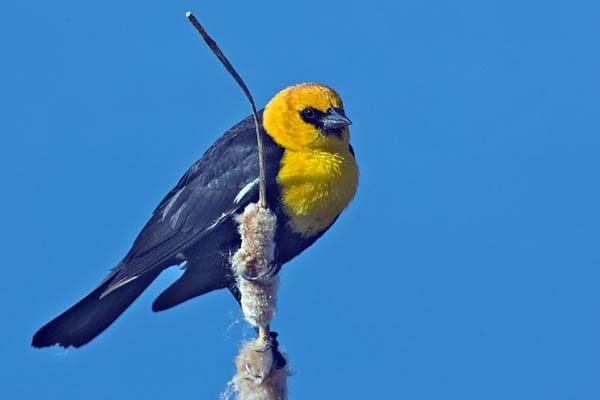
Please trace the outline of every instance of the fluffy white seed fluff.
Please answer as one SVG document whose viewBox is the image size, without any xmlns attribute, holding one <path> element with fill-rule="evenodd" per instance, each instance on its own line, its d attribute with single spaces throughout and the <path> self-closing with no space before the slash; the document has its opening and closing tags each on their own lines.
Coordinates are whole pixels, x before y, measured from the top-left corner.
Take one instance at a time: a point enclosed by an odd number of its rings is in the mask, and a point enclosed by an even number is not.
<svg viewBox="0 0 600 400">
<path fill-rule="evenodd" d="M 275 246 L 274 239 L 277 221 L 275 214 L 269 210 L 260 207 L 253 202 L 247 206 L 242 214 L 237 216 L 238 229 L 242 239 L 240 249 L 232 256 L 232 264 L 238 277 L 239 290 L 242 296 L 241 303 L 244 316 L 249 323 L 256 327 L 267 327 L 276 311 L 276 293 L 278 285 L 278 277 L 249 281 L 240 277 L 244 274 L 254 276 L 262 276 L 268 271 L 273 261 Z"/>
<path fill-rule="evenodd" d="M 249 204 L 241 215 L 235 216 L 241 238 L 241 248 L 232 256 L 231 261 L 237 280 L 241 296 L 241 304 L 245 319 L 258 329 L 259 334 L 257 338 L 244 344 L 236 360 L 237 373 L 232 380 L 232 391 L 228 389 L 222 398 L 228 398 L 234 394 L 238 400 L 287 400 L 287 377 L 290 373 L 287 366 L 278 369 L 273 367 L 273 350 L 267 346 L 270 344 L 269 328 L 270 322 L 276 311 L 276 294 L 279 278 L 265 276 L 273 263 L 275 247 L 275 233 L 277 225 L 277 219 L 274 213 L 255 204 Z M 264 277 L 257 280 L 245 280 L 242 275 Z"/>
<path fill-rule="evenodd" d="M 279 369 L 272 369 L 273 360 L 272 351 L 261 351 L 267 344 L 262 338 L 257 338 L 244 344 L 236 360 L 237 372 L 233 379 L 238 398 L 242 400 L 283 400 L 287 398 L 287 378 L 290 374 L 287 366 Z"/>
</svg>

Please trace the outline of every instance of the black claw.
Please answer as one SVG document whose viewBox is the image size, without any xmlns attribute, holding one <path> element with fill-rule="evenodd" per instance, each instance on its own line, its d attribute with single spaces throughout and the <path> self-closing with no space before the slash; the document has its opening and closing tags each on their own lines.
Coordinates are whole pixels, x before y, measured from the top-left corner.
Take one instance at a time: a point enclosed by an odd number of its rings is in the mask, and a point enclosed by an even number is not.
<svg viewBox="0 0 600 400">
<path fill-rule="evenodd" d="M 245 367 L 247 374 L 251 376 L 256 379 L 256 378 L 260 378 L 260 376 L 256 374 L 252 368 L 249 364 L 245 364 Z"/>
<path fill-rule="evenodd" d="M 271 343 L 268 343 L 262 348 L 254 350 L 257 352 L 263 353 L 273 348 L 272 344 Z"/>
<path fill-rule="evenodd" d="M 277 264 L 273 266 L 272 265 L 268 272 L 269 274 L 270 272 L 270 277 L 272 277 L 278 274 L 282 266 L 280 265 L 282 264 Z"/>
<path fill-rule="evenodd" d="M 255 276 L 249 274 L 245 272 L 241 274 L 242 278 L 248 281 L 256 281 L 261 280 L 272 277 L 279 271 L 280 267 L 280 266 L 275 264 L 271 264 L 266 272 L 262 274 Z"/>
<path fill-rule="evenodd" d="M 273 369 L 280 369 L 286 366 L 287 362 L 281 353 L 278 349 L 279 343 L 277 339 L 279 333 L 271 331 L 269 334 L 270 336 L 270 341 L 264 347 L 260 349 L 256 349 L 257 352 L 263 353 L 269 350 L 272 350 L 273 358 Z"/>
</svg>

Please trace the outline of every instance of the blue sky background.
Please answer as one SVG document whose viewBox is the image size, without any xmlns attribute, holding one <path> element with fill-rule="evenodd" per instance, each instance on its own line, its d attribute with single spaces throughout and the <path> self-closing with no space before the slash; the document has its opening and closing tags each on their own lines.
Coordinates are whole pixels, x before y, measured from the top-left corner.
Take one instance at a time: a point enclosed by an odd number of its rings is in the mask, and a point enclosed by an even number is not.
<svg viewBox="0 0 600 400">
<path fill-rule="evenodd" d="M 316 80 L 338 89 L 345 101 L 362 176 L 358 196 L 325 238 L 283 269 L 279 312 L 274 323 L 296 374 L 289 380 L 291 398 L 506 399 L 596 399 L 600 397 L 600 228 L 599 5 L 592 1 L 328 1 L 292 3 L 277 1 L 236 2 L 162 1 L 47 2 L 7 0 L 0 7 L 0 146 L 2 278 L 0 284 L 2 398 L 34 399 L 216 399 L 234 372 L 233 359 L 243 338 L 252 335 L 229 293 L 214 293 L 160 314 L 150 312 L 151 301 L 179 274 L 175 269 L 164 273 L 116 323 L 92 343 L 78 350 L 34 350 L 28 346 L 35 330 L 95 286 L 122 257 L 162 196 L 220 134 L 250 112 L 242 93 L 183 17 L 186 10 L 194 11 L 240 71 L 261 107 L 285 85 Z"/>
</svg>

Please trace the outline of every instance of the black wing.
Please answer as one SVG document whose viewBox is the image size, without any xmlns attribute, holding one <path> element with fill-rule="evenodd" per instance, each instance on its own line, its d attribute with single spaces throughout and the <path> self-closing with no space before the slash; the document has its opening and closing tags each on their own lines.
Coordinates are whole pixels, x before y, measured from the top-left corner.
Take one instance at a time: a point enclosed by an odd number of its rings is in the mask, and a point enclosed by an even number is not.
<svg viewBox="0 0 600 400">
<path fill-rule="evenodd" d="M 196 244 L 207 253 L 194 260 L 211 260 L 223 240 L 229 240 L 236 235 L 235 227 L 223 223 L 234 213 L 256 199 L 258 186 L 253 184 L 258 176 L 258 158 L 253 118 L 247 118 L 223 135 L 188 171 L 159 205 L 126 256 L 98 287 L 74 305 L 40 329 L 34 336 L 32 346 L 43 347 L 55 344 L 78 347 L 90 341 L 108 327 L 142 292 L 158 275 L 166 267 L 181 262 L 181 253 Z M 186 281 L 174 285 L 181 293 L 168 292 L 157 305 L 167 307 L 204 292 L 223 286 L 223 269 L 217 261 L 207 267 L 185 272 Z M 265 154 L 271 169 L 267 170 L 268 183 L 273 183 L 282 150 L 265 134 Z M 205 237 L 214 232 L 214 238 Z"/>
<path fill-rule="evenodd" d="M 200 240 L 239 210 L 258 197 L 258 157 L 253 117 L 249 117 L 232 128 L 211 146 L 199 161 L 194 164 L 161 202 L 135 241 L 130 251 L 119 265 L 115 268 L 116 276 L 105 294 L 133 280 L 148 271 L 156 269 L 162 269 L 181 262 L 186 257 L 182 254 L 189 247 Z M 266 140 L 267 144 L 265 147 L 267 162 L 277 166 L 281 150 L 270 140 Z"/>
</svg>

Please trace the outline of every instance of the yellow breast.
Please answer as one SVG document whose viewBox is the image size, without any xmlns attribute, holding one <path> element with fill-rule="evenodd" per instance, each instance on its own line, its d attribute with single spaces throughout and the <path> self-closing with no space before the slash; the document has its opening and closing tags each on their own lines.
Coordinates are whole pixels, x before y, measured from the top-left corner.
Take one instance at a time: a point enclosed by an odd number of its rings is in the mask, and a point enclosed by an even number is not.
<svg viewBox="0 0 600 400">
<path fill-rule="evenodd" d="M 280 186 L 284 210 L 290 219 L 289 223 L 292 230 L 306 237 L 319 233 L 328 227 L 350 202 L 355 194 L 358 182 L 358 168 L 353 156 L 346 147 L 345 151 L 334 152 L 313 150 L 309 151 L 296 151 L 286 150 L 281 161 L 280 170 L 277 177 L 277 181 Z"/>
</svg>

